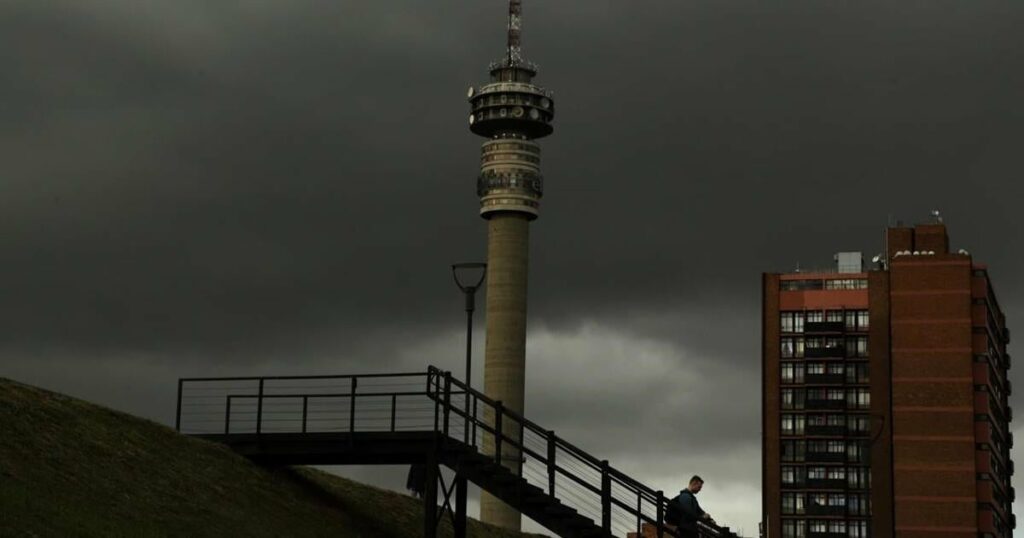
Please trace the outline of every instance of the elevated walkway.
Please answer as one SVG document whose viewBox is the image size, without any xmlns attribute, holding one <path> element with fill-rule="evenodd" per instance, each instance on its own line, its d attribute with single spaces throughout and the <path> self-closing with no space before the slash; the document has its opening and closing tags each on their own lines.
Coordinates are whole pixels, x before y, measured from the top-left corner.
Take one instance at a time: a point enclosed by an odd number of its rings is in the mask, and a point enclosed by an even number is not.
<svg viewBox="0 0 1024 538">
<path fill-rule="evenodd" d="M 345 465 L 424 464 L 426 472 L 424 537 L 436 537 L 437 522 L 446 513 L 452 517 L 457 538 L 465 537 L 467 485 L 470 481 L 563 538 L 624 537 L 631 533 L 662 538 L 678 535 L 662 522 L 667 500 L 663 492 L 654 490 L 515 413 L 446 373 L 432 367 L 425 373 L 414 373 L 343 376 L 190 378 L 179 380 L 176 425 L 180 432 L 221 443 L 262 465 Z M 736 538 L 727 527 L 701 526 L 701 538 Z M 438 467 L 444 466 L 456 472 L 453 482 L 446 485 Z M 438 511 L 438 488 L 444 494 Z"/>
</svg>

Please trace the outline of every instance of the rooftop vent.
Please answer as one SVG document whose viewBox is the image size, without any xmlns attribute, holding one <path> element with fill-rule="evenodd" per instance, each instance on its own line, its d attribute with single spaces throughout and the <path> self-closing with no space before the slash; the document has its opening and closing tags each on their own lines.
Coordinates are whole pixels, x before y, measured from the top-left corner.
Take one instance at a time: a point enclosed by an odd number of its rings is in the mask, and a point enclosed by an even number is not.
<svg viewBox="0 0 1024 538">
<path fill-rule="evenodd" d="M 862 252 L 840 252 L 834 255 L 834 259 L 837 265 L 837 269 L 839 273 L 858 273 L 863 272 L 863 257 Z"/>
</svg>

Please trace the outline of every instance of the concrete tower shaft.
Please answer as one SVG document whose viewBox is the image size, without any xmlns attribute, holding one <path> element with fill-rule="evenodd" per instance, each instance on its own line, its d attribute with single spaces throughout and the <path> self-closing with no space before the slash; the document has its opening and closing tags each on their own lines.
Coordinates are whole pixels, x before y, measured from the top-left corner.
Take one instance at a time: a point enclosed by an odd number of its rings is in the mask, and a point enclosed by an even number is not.
<svg viewBox="0 0 1024 538">
<path fill-rule="evenodd" d="M 481 217 L 488 221 L 488 268 L 486 306 L 486 334 L 484 376 L 484 391 L 491 398 L 502 402 L 504 407 L 521 414 L 524 410 L 527 285 L 529 249 L 529 222 L 538 217 L 540 199 L 543 193 L 543 178 L 540 167 L 541 147 L 534 141 L 553 133 L 554 103 L 552 93 L 532 83 L 538 70 L 521 56 L 521 0 L 510 0 L 507 55 L 490 66 L 490 83 L 478 88 L 470 88 L 468 94 L 471 110 L 469 120 L 471 132 L 486 138 L 481 151 L 481 170 L 477 183 Z M 521 525 L 520 514 L 486 492 L 481 497 L 481 520 L 517 531 Z M 517 473 L 521 464 L 519 452 L 504 443 L 502 450 L 503 465 Z M 484 435 L 485 453 L 494 453 L 494 437 Z M 506 437 L 517 438 L 519 433 L 514 424 L 507 424 Z M 493 425 L 494 416 L 485 419 Z"/>
<path fill-rule="evenodd" d="M 488 221 L 488 270 L 486 304 L 486 332 L 484 378 L 484 392 L 490 397 L 503 403 L 504 407 L 519 413 L 524 412 L 525 376 L 525 362 L 529 228 L 530 214 L 517 212 L 503 212 L 492 215 Z M 483 492 L 481 499 L 481 520 L 505 528 L 519 530 L 521 525 L 520 514 L 495 497 Z M 506 442 L 502 449 L 502 464 L 517 473 L 521 464 L 519 451 Z M 511 421 L 504 421 L 503 434 L 508 438 L 519 439 L 518 426 Z M 494 454 L 494 439 L 492 435 L 483 435 L 484 454 Z M 494 418 L 490 412 L 484 420 L 493 426 Z"/>
</svg>

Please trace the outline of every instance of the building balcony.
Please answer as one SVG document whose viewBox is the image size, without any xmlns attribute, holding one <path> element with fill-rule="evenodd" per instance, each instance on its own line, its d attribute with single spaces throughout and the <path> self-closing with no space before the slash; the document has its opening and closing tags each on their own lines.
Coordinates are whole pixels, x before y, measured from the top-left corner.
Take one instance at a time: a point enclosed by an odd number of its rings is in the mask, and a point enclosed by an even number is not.
<svg viewBox="0 0 1024 538">
<path fill-rule="evenodd" d="M 805 358 L 845 358 L 845 346 L 834 346 L 832 347 L 806 348 L 804 354 Z"/>
<path fill-rule="evenodd" d="M 832 506 L 811 504 L 806 507 L 806 515 L 827 516 L 842 516 L 846 514 L 846 506 Z"/>
<path fill-rule="evenodd" d="M 845 436 L 846 432 L 846 427 L 842 425 L 807 425 L 805 428 L 806 434 L 812 436 Z"/>
<path fill-rule="evenodd" d="M 834 322 L 823 321 L 825 322 L 806 322 L 804 326 L 804 333 L 843 333 L 846 327 L 842 321 Z"/>
<path fill-rule="evenodd" d="M 847 533 L 829 532 L 808 532 L 807 535 L 808 538 L 847 538 Z"/>
<path fill-rule="evenodd" d="M 813 399 L 807 399 L 805 405 L 808 410 L 842 410 L 846 409 L 846 400 Z"/>
<path fill-rule="evenodd" d="M 847 484 L 845 479 L 814 479 L 808 478 L 806 482 L 806 487 L 810 489 L 847 489 Z"/>
<path fill-rule="evenodd" d="M 845 383 L 845 376 L 842 374 L 806 374 L 805 379 L 805 383 L 809 385 L 816 384 L 824 384 L 828 385 L 841 384 Z"/>
<path fill-rule="evenodd" d="M 805 460 L 806 462 L 815 463 L 830 463 L 845 462 L 845 453 L 817 452 L 807 452 Z"/>
</svg>

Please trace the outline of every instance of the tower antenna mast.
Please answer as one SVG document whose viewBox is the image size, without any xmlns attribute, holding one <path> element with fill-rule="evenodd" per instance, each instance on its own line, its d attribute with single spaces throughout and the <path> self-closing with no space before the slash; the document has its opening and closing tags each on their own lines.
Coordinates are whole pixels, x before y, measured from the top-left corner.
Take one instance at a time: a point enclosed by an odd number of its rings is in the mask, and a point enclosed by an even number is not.
<svg viewBox="0 0 1024 538">
<path fill-rule="evenodd" d="M 508 38 L 507 46 L 508 60 L 510 66 L 518 64 L 522 62 L 521 42 L 522 4 L 522 0 L 509 0 L 509 7 Z"/>
</svg>

